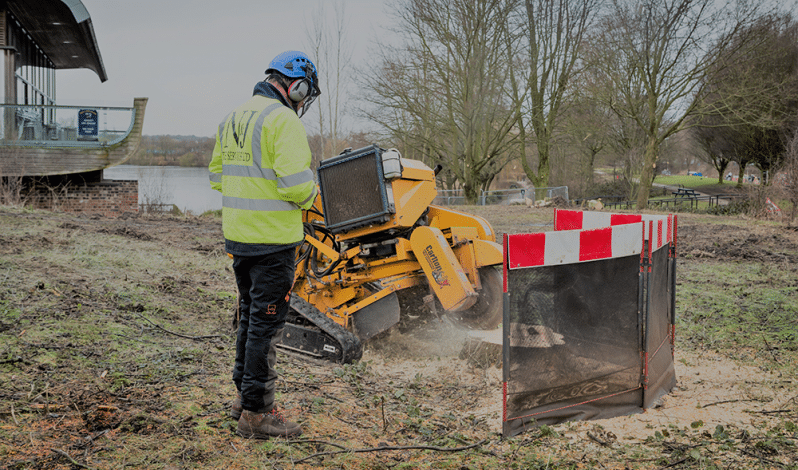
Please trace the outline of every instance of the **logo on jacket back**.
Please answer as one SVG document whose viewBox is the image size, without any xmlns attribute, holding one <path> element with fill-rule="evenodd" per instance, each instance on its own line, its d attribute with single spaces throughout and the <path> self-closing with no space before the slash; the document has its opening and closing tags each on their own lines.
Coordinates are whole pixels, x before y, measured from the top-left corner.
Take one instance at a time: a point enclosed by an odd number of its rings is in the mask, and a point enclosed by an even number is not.
<svg viewBox="0 0 798 470">
<path fill-rule="evenodd" d="M 229 150 L 223 151 L 222 157 L 224 162 L 250 162 L 253 156 L 248 152 L 242 151 L 245 147 L 248 133 L 254 117 L 255 117 L 256 111 L 245 111 L 240 113 L 233 113 L 225 128 L 225 142 L 224 147 L 230 149 L 232 146 L 233 150 Z M 232 142 L 229 140 L 232 136 Z"/>
</svg>

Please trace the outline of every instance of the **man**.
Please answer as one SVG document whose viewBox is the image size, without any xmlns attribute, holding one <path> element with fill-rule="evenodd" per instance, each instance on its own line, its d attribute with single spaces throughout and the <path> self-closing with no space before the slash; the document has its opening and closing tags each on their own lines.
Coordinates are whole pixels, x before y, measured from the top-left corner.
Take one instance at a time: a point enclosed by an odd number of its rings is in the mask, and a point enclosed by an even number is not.
<svg viewBox="0 0 798 470">
<path fill-rule="evenodd" d="M 299 119 L 320 93 L 315 66 L 303 52 L 287 51 L 274 58 L 266 71 L 267 79 L 256 84 L 252 98 L 229 114 L 219 126 L 212 160 L 209 166 L 211 187 L 223 193 L 223 228 L 226 251 L 231 254 L 239 293 L 240 316 L 233 379 L 238 392 L 230 413 L 238 422 L 237 433 L 243 437 L 267 439 L 271 436 L 294 436 L 303 431 L 298 424 L 285 420 L 273 403 L 276 377 L 274 340 L 283 328 L 289 305 L 289 297 L 295 274 L 295 249 L 305 237 L 300 210 L 310 208 L 317 194 L 317 188 L 310 169 L 311 155 L 305 130 Z"/>
</svg>

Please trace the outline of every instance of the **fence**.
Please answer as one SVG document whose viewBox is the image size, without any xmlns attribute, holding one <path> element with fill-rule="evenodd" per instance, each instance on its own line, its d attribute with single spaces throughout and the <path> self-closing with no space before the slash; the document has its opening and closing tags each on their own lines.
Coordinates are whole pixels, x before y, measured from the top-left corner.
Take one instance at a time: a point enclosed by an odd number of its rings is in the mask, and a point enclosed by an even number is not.
<svg viewBox="0 0 798 470">
<path fill-rule="evenodd" d="M 132 131 L 135 115 L 134 108 L 126 107 L 76 106 L 42 105 L 14 105 L 0 104 L 0 115 L 4 121 L 0 129 L 0 139 L 3 143 L 23 146 L 34 145 L 38 147 L 94 147 L 115 144 L 124 139 Z"/>
<path fill-rule="evenodd" d="M 676 381 L 673 363 L 676 216 L 652 216 L 556 210 L 553 232 L 505 235 L 503 347 L 504 400 L 503 435 L 513 436 L 532 426 L 574 420 L 607 418 L 639 412 L 654 405 L 657 400 L 672 389 Z"/>
<path fill-rule="evenodd" d="M 559 197 L 568 200 L 568 186 L 562 186 L 560 187 L 538 188 L 520 188 L 501 190 L 481 191 L 478 200 L 477 205 L 497 205 L 524 204 L 526 199 L 536 200 Z M 438 195 L 432 203 L 436 205 L 463 205 L 468 204 L 461 188 L 456 190 L 438 190 Z"/>
<path fill-rule="evenodd" d="M 726 202 L 732 200 L 741 198 L 745 198 L 748 196 L 736 194 L 723 195 L 684 197 L 679 197 L 663 199 L 649 199 L 647 205 L 665 208 L 673 207 L 674 208 L 698 208 L 700 203 L 706 203 L 708 207 L 718 206 L 722 205 L 722 201 Z M 636 207 L 636 201 L 622 200 L 624 201 L 606 201 L 602 199 L 603 207 L 610 208 L 621 208 L 630 209 Z"/>
</svg>

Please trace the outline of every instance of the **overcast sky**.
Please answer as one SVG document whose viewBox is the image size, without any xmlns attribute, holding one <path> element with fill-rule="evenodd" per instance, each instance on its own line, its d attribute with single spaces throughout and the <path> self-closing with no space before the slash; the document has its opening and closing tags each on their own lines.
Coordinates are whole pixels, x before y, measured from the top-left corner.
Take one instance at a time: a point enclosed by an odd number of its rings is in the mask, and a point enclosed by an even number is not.
<svg viewBox="0 0 798 470">
<path fill-rule="evenodd" d="M 98 44 L 108 77 L 103 84 L 94 72 L 82 69 L 57 71 L 56 77 L 58 105 L 132 106 L 134 97 L 149 97 L 144 122 L 144 135 L 163 134 L 213 136 L 218 125 L 230 110 L 250 97 L 255 83 L 263 79 L 266 67 L 273 57 L 284 50 L 303 49 L 313 13 L 324 2 L 331 8 L 332 0 L 226 0 L 183 0 L 175 2 L 160 0 L 81 0 L 91 17 Z M 355 57 L 365 60 L 369 45 L 387 21 L 382 0 L 344 0 L 346 12 L 350 18 L 348 36 L 351 40 Z"/>
</svg>

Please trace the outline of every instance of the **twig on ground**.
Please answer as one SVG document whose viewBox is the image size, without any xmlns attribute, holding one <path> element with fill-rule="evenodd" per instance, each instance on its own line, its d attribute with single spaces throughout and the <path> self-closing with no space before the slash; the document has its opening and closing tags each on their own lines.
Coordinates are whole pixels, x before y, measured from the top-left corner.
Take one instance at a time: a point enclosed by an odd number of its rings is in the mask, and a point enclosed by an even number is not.
<svg viewBox="0 0 798 470">
<path fill-rule="evenodd" d="M 711 406 L 722 404 L 740 402 L 742 402 L 759 401 L 755 399 L 733 399 L 731 400 L 727 400 L 715 402 L 707 404 L 701 406 L 701 408 L 705 408 Z"/>
<path fill-rule="evenodd" d="M 334 447 L 341 449 L 347 449 L 346 447 L 332 442 L 315 439 L 304 439 L 300 440 L 292 440 L 285 442 L 288 444 L 303 444 L 307 443 L 311 444 L 313 443 L 318 444 L 322 444 Z"/>
<path fill-rule="evenodd" d="M 594 441 L 605 447 L 612 447 L 610 443 L 602 440 L 597 437 L 590 432 L 587 432 L 587 436 Z"/>
<path fill-rule="evenodd" d="M 193 340 L 208 339 L 217 338 L 221 338 L 221 335 L 213 335 L 193 336 L 185 335 L 168 330 L 162 327 L 143 315 L 137 312 L 133 311 L 133 313 L 139 316 L 155 327 L 169 334 L 184 338 Z"/>
<path fill-rule="evenodd" d="M 785 465 L 779 462 L 765 458 L 752 452 L 750 452 L 744 449 L 740 449 L 740 452 L 746 455 L 753 457 L 770 464 L 776 465 L 782 468 L 783 468 L 787 467 Z"/>
<path fill-rule="evenodd" d="M 789 413 L 793 411 L 794 410 L 785 409 L 781 409 L 783 410 L 769 410 L 757 411 L 753 411 L 753 413 L 762 414 L 772 414 L 785 413 Z"/>
<path fill-rule="evenodd" d="M 19 426 L 19 423 L 16 418 L 14 410 L 14 406 L 12 402 L 11 407 L 11 414 L 14 421 L 17 426 Z"/>
<path fill-rule="evenodd" d="M 93 468 L 80 463 L 74 460 L 69 454 L 62 450 L 53 448 L 50 450 L 66 458 L 70 461 L 71 465 L 91 470 L 95 470 Z"/>
<path fill-rule="evenodd" d="M 660 468 L 660 470 L 661 470 L 674 467 L 684 462 L 689 459 L 686 457 L 682 459 Z"/>
<path fill-rule="evenodd" d="M 432 446 L 415 445 L 407 446 L 390 446 L 355 449 L 345 449 L 337 451 L 323 452 L 315 453 L 298 460 L 293 461 L 294 465 L 311 459 L 317 457 L 347 453 L 360 453 L 405 450 L 427 450 L 443 452 L 458 452 L 467 450 L 478 447 L 488 441 L 488 438 L 471 445 L 453 448 Z M 335 444 L 324 442 L 326 444 L 333 445 Z"/>
<path fill-rule="evenodd" d="M 380 395 L 381 401 L 381 410 L 383 425 L 383 433 L 385 433 L 387 429 L 388 426 L 385 414 L 384 403 L 385 405 L 385 400 L 384 396 Z"/>
<path fill-rule="evenodd" d="M 345 401 L 338 398 L 329 394 L 325 393 L 321 394 L 326 398 L 336 401 L 340 403 L 346 403 Z"/>
<path fill-rule="evenodd" d="M 774 348 L 772 348 L 765 337 L 763 335 L 763 340 L 765 344 L 767 351 L 772 355 L 773 359 L 777 364 L 781 365 L 781 363 L 776 356 L 774 352 Z"/>
</svg>

